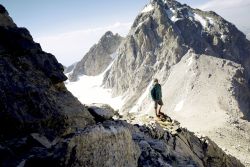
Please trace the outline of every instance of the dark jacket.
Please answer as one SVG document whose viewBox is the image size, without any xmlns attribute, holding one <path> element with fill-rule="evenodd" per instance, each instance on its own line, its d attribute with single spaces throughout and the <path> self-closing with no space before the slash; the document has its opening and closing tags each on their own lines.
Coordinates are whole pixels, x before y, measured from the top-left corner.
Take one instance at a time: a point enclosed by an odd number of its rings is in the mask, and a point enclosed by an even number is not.
<svg viewBox="0 0 250 167">
<path fill-rule="evenodd" d="M 154 85 L 151 90 L 151 96 L 154 101 L 159 100 L 161 100 L 162 96 L 161 85 L 158 83 Z"/>
</svg>

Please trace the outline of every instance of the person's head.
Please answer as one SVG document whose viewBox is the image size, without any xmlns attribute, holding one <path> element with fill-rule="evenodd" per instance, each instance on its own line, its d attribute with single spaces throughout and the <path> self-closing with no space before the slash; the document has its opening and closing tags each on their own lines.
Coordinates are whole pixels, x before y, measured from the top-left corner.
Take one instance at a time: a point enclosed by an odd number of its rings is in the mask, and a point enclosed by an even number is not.
<svg viewBox="0 0 250 167">
<path fill-rule="evenodd" d="M 154 80 L 154 84 L 157 84 L 158 83 L 158 79 L 155 78 Z"/>
</svg>

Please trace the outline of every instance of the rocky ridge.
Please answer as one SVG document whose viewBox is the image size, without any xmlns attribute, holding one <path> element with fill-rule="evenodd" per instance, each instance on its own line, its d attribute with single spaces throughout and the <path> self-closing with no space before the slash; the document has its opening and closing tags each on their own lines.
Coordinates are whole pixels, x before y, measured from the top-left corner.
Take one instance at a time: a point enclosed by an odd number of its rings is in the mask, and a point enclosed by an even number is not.
<svg viewBox="0 0 250 167">
<path fill-rule="evenodd" d="M 0 113 L 0 166 L 6 167 L 19 166 L 23 167 L 40 166 L 88 166 L 92 167 L 99 166 L 107 167 L 114 166 L 131 166 L 230 166 L 243 166 L 240 162 L 233 157 L 225 154 L 218 146 L 207 138 L 199 139 L 191 133 L 184 129 L 180 129 L 178 133 L 173 134 L 163 129 L 155 122 L 150 125 L 133 125 L 121 120 L 114 120 L 110 117 L 116 113 L 109 107 L 105 105 L 87 106 L 83 106 L 65 87 L 63 82 L 66 78 L 63 73 L 63 66 L 57 62 L 54 56 L 43 51 L 39 45 L 34 42 L 27 29 L 18 27 L 13 23 L 4 7 L 0 4 L 0 65 L 1 104 Z"/>
<path fill-rule="evenodd" d="M 98 43 L 91 47 L 89 51 L 86 55 L 84 55 L 83 59 L 75 65 L 74 66 L 73 72 L 69 75 L 69 80 L 72 81 L 76 81 L 78 77 L 79 76 L 84 74 L 85 75 L 95 76 L 102 73 L 110 64 L 116 56 L 117 52 L 117 50 L 123 39 L 122 37 L 117 34 L 113 34 L 111 31 L 107 31 L 101 38 Z"/>
<path fill-rule="evenodd" d="M 0 127 L 1 139 L 5 139 L 9 137 L 20 135 L 21 136 L 32 132 L 35 130 L 52 136 L 64 133 L 63 127 L 61 130 L 55 130 L 61 126 L 66 128 L 66 125 L 73 126 L 77 122 L 79 118 L 86 118 L 85 121 L 81 121 L 82 127 L 94 121 L 88 112 L 84 112 L 84 108 L 75 98 L 71 93 L 67 91 L 63 83 L 67 79 L 63 73 L 63 66 L 57 62 L 54 56 L 41 50 L 40 44 L 34 42 L 28 30 L 24 28 L 18 28 L 10 18 L 7 12 L 3 6 L 1 6 L 1 13 L 0 32 L 0 54 L 1 72 L 0 76 L 1 94 L 1 100 Z M 64 102 L 65 99 L 69 99 L 68 100 Z"/>
</svg>

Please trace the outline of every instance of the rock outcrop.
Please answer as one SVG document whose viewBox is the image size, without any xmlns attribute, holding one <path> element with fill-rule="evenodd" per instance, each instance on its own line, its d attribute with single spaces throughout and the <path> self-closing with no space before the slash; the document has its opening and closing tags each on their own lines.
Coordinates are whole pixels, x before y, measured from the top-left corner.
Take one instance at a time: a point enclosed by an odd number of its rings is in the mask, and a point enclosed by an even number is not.
<svg viewBox="0 0 250 167">
<path fill-rule="evenodd" d="M 94 76 L 100 74 L 109 66 L 112 61 L 116 56 L 117 52 L 117 50 L 123 39 L 122 37 L 117 34 L 114 35 L 111 31 L 107 31 L 101 38 L 97 44 L 95 44 L 83 58 L 81 61 L 76 64 L 73 70 L 72 74 L 69 75 L 69 80 L 72 81 L 76 81 L 78 77 L 79 76 L 85 74 L 83 75 L 87 75 Z"/>
<path fill-rule="evenodd" d="M 96 119 L 100 121 L 103 120 L 107 120 L 111 119 L 117 114 L 112 107 L 106 104 L 94 104 L 89 106 L 88 107 L 88 111 L 94 116 L 95 116 Z"/>
<path fill-rule="evenodd" d="M 110 107 L 103 105 L 88 107 L 96 112 L 89 112 L 88 108 L 82 104 L 68 92 L 63 83 L 66 79 L 63 73 L 63 67 L 57 61 L 53 55 L 44 52 L 39 45 L 33 41 L 31 36 L 27 30 L 23 28 L 18 28 L 10 19 L 7 12 L 4 7 L 0 4 L 0 18 L 4 17 L 7 22 L 0 26 L 0 79 L 0 93 L 1 97 L 0 106 L 0 166 L 7 167 L 18 166 L 22 167 L 45 166 L 85 166 L 92 167 L 101 166 L 106 167 L 115 166 L 119 167 L 154 166 L 227 166 L 232 167 L 239 166 L 243 166 L 239 161 L 232 157 L 227 155 L 212 142 L 208 139 L 203 140 L 199 139 L 191 133 L 183 129 L 174 135 L 158 126 L 152 126 L 149 128 L 146 124 L 142 126 L 136 125 L 132 125 L 124 121 L 119 120 L 115 121 L 110 118 L 109 113 L 114 111 Z M 96 118 L 102 116 L 102 120 Z"/>
<path fill-rule="evenodd" d="M 71 93 L 67 91 L 63 83 L 67 79 L 63 73 L 63 66 L 59 64 L 53 55 L 46 53 L 41 49 L 40 45 L 34 42 L 28 30 L 24 28 L 17 27 L 11 20 L 3 6 L 1 6 L 1 15 L 0 36 L 0 62 L 1 66 L 0 83 L 1 89 L 0 94 L 1 98 L 0 105 L 0 129 L 1 139 L 5 139 L 9 137 L 20 135 L 21 136 L 31 133 L 34 131 L 43 133 L 52 136 L 62 134 L 67 127 L 76 126 L 76 124 L 83 126 L 93 123 L 93 119 L 89 113 L 76 99 Z M 87 118 L 80 121 L 81 118 Z"/>
<path fill-rule="evenodd" d="M 77 128 L 83 128 L 94 123 L 94 119 L 88 111 L 71 93 L 67 91 L 63 83 L 67 79 L 63 73 L 63 66 L 59 64 L 53 55 L 43 52 L 39 44 L 34 42 L 28 30 L 24 28 L 17 27 L 10 17 L 4 7 L 0 5 L 0 80 L 0 94 L 1 98 L 0 103 L 0 124 L 1 166 L 15 166 L 15 162 L 13 158 L 17 160 L 31 150 L 30 146 L 36 146 L 29 139 L 30 134 L 37 133 L 42 135 L 52 140 L 59 136 L 65 135 L 73 131 Z"/>
</svg>

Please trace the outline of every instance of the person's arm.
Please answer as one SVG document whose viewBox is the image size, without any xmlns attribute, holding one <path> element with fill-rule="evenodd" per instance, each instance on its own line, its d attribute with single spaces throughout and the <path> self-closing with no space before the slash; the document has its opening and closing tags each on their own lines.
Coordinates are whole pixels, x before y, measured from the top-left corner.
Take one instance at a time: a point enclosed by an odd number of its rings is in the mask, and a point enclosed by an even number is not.
<svg viewBox="0 0 250 167">
<path fill-rule="evenodd" d="M 150 93 L 151 91 L 151 96 L 154 101 L 155 99 L 155 91 L 154 86 L 152 87 Z"/>
<path fill-rule="evenodd" d="M 159 88 L 160 90 L 159 94 L 160 92 L 160 98 L 162 98 L 162 93 L 161 84 Z"/>
</svg>

